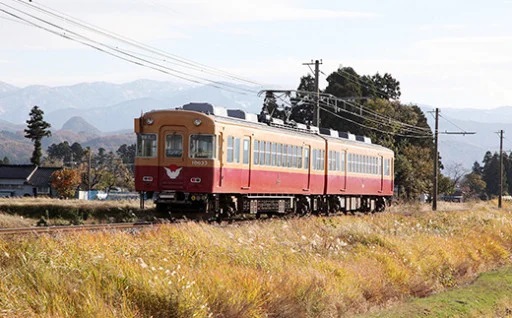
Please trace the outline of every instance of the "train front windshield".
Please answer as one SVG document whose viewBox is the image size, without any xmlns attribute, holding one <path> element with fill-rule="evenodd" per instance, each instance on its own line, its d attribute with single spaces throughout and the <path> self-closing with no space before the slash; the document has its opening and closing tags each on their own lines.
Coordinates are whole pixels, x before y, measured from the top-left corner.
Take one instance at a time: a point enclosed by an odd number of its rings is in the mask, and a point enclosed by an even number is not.
<svg viewBox="0 0 512 318">
<path fill-rule="evenodd" d="M 157 148 L 157 138 L 156 134 L 137 134 L 137 151 L 136 153 L 138 157 L 154 157 L 156 156 Z"/>
<path fill-rule="evenodd" d="M 214 159 L 216 156 L 216 140 L 215 135 L 190 135 L 190 147 L 189 152 L 190 158 Z"/>
</svg>

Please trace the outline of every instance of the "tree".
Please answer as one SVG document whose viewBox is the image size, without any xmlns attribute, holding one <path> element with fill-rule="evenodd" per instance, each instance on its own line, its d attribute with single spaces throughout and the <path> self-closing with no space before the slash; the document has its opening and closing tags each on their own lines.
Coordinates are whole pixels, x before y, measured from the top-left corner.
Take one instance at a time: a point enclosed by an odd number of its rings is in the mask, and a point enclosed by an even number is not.
<svg viewBox="0 0 512 318">
<path fill-rule="evenodd" d="M 0 164 L 2 164 L 6 165 L 10 164 L 10 161 L 8 157 L 6 155 L 1 161 L 0 159 Z"/>
<path fill-rule="evenodd" d="M 130 189 L 133 189 L 134 183 L 133 171 L 125 164 L 120 156 L 115 154 L 112 152 L 108 152 L 103 148 L 99 148 L 97 154 L 93 154 L 91 149 L 87 148 L 86 153 L 87 157 L 91 156 L 90 162 L 84 163 L 81 165 L 82 171 L 82 182 L 86 189 L 107 190 L 114 186 L 118 186 Z M 134 144 L 133 147 L 119 147 L 126 150 L 130 152 L 129 148 L 133 148 L 134 152 Z"/>
<path fill-rule="evenodd" d="M 52 187 L 56 189 L 59 195 L 64 198 L 73 198 L 75 195 L 77 187 L 79 186 L 81 181 L 80 173 L 77 169 L 73 169 L 63 168 L 65 169 L 55 171 L 51 176 L 51 183 Z"/>
<path fill-rule="evenodd" d="M 476 172 L 471 172 L 464 177 L 461 182 L 461 188 L 465 194 L 466 198 L 478 198 L 485 194 L 486 184 L 484 180 L 482 179 L 482 175 Z"/>
<path fill-rule="evenodd" d="M 38 165 L 40 164 L 42 154 L 41 145 L 41 141 L 43 137 L 47 137 L 51 136 L 51 131 L 48 129 L 52 126 L 44 120 L 43 117 L 44 113 L 38 106 L 34 106 L 31 110 L 29 116 L 31 117 L 26 121 L 27 125 L 27 129 L 24 130 L 25 134 L 25 138 L 31 139 L 34 143 L 34 150 L 32 156 L 30 160 L 33 164 Z"/>
<path fill-rule="evenodd" d="M 482 178 L 486 185 L 486 191 L 487 195 L 491 196 L 495 195 L 499 195 L 500 165 L 499 155 L 496 151 L 493 155 L 490 151 L 487 151 L 484 157 L 484 165 L 482 169 Z M 506 192 L 508 189 L 507 179 L 507 175 L 505 170 L 503 170 L 503 192 Z"/>
<path fill-rule="evenodd" d="M 79 143 L 75 142 L 70 146 L 67 140 L 58 144 L 53 144 L 49 146 L 47 150 L 48 160 L 51 163 L 59 162 L 62 164 L 72 167 L 78 164 L 82 161 L 84 155 L 84 151 L 82 147 Z"/>
</svg>

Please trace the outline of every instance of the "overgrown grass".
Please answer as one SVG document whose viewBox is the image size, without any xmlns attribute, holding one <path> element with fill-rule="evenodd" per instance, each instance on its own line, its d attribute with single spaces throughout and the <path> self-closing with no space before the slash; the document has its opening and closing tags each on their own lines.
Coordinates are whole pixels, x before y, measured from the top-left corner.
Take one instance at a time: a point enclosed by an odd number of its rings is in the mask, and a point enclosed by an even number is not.
<svg viewBox="0 0 512 318">
<path fill-rule="evenodd" d="M 38 221 L 33 219 L 29 219 L 19 216 L 15 215 L 11 215 L 5 214 L 0 212 L 0 228 L 4 228 L 25 227 L 29 227 L 34 225 L 34 224 Z"/>
<path fill-rule="evenodd" d="M 81 200 L 63 200 L 47 198 L 0 198 L 0 211 L 8 214 L 17 215 L 38 220 L 43 218 L 51 225 L 91 223 L 122 222 L 139 220 L 147 218 L 154 217 L 155 213 L 152 203 L 146 201 L 146 210 L 140 210 L 140 204 L 138 200 L 129 200 L 103 201 L 93 200 L 89 201 Z"/>
<path fill-rule="evenodd" d="M 47 236 L 0 239 L 0 315 L 24 317 L 31 316 L 62 317 L 74 316 L 91 317 L 341 317 L 385 308 L 413 297 L 422 297 L 471 282 L 479 274 L 511 263 L 512 239 L 512 214 L 509 207 L 499 210 L 487 204 L 482 204 L 471 209 L 434 212 L 418 212 L 416 207 L 411 206 L 388 213 L 364 216 L 348 216 L 267 221 L 220 226 L 194 222 L 159 226 L 140 232 L 77 233 Z"/>
</svg>

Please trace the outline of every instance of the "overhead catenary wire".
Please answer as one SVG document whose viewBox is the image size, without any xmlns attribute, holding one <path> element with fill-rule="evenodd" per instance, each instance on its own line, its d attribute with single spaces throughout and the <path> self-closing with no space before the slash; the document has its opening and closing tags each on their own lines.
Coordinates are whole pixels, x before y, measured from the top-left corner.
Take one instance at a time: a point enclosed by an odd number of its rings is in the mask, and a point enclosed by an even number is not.
<svg viewBox="0 0 512 318">
<path fill-rule="evenodd" d="M 170 67 L 161 63 L 152 61 L 143 57 L 138 53 L 129 52 L 119 47 L 115 47 L 111 45 L 94 40 L 85 35 L 74 31 L 38 16 L 28 13 L 4 3 L 0 3 L 3 6 L 8 9 L 0 9 L 0 12 L 3 12 L 10 17 L 64 38 L 77 42 L 126 61 L 165 73 L 172 76 L 191 82 L 199 84 L 205 84 L 217 88 L 236 93 L 245 94 L 250 93 L 255 94 L 257 90 L 238 86 L 230 83 L 217 81 L 201 76 L 196 75 Z"/>
<path fill-rule="evenodd" d="M 157 64 L 143 59 L 104 44 L 98 43 L 85 37 L 78 35 L 78 38 L 74 37 L 75 33 L 69 30 L 67 35 L 37 24 L 31 21 L 12 13 L 6 11 L 0 8 L 0 12 L 3 12 L 28 23 L 34 26 L 67 39 L 71 40 L 90 47 L 102 52 L 113 56 L 132 63 L 165 73 L 166 74 L 191 82 L 199 84 L 206 84 L 211 86 L 217 88 L 236 93 L 245 94 L 248 92 L 252 93 L 255 91 L 250 91 L 242 92 L 243 88 L 239 88 L 235 86 L 230 87 L 229 85 L 225 83 L 215 82 L 207 79 L 192 75 Z"/>
<path fill-rule="evenodd" d="M 381 125 L 393 127 L 397 125 L 409 130 L 418 134 L 428 134 L 432 132 L 429 128 L 421 127 L 402 122 L 390 117 L 387 117 L 381 114 L 369 109 L 363 105 L 340 98 L 334 96 L 329 94 L 322 94 L 321 97 L 328 97 L 333 101 L 348 105 L 361 110 L 368 115 L 368 116 L 347 110 L 338 106 L 338 110 L 352 115 L 358 117 L 368 120 Z M 329 108 L 333 108 L 335 105 L 326 102 L 320 97 L 320 104 Z M 298 93 L 303 94 L 308 94 L 312 96 L 311 98 L 315 98 L 316 94 L 314 92 L 304 91 L 297 91 Z"/>
<path fill-rule="evenodd" d="M 195 70 L 215 75 L 250 84 L 259 85 L 263 85 L 256 82 L 219 69 L 178 56 L 174 54 L 168 53 L 156 48 L 107 30 L 78 19 L 54 9 L 47 7 L 41 4 L 36 5 L 31 2 L 29 3 L 23 0 L 11 0 L 54 17 L 82 28 L 110 38 L 146 51 L 164 58 L 173 60 L 177 63 L 180 63 Z"/>
<path fill-rule="evenodd" d="M 428 139 L 432 138 L 432 136 L 426 135 L 410 135 L 402 134 L 394 132 L 387 131 L 373 127 L 369 126 L 363 124 L 346 118 L 341 116 L 338 114 L 328 109 L 321 107 L 321 109 L 339 118 L 341 118 L 348 121 L 360 126 L 366 128 L 385 134 L 409 138 Z"/>
<path fill-rule="evenodd" d="M 381 129 L 369 126 L 357 121 L 341 116 L 338 113 L 331 111 L 335 105 L 320 101 L 319 105 L 321 109 L 330 113 L 342 119 L 360 126 L 366 128 L 381 132 L 382 133 L 404 137 L 421 138 L 432 138 L 432 131 L 428 128 L 420 127 L 401 122 L 397 120 L 382 115 L 375 112 L 370 112 L 376 115 L 378 119 L 375 119 L 338 107 L 337 110 L 374 123 L 383 126 Z M 283 95 L 289 96 L 293 91 L 282 91 L 282 93 L 276 96 L 274 91 L 274 97 L 282 100 L 284 104 L 287 104 L 290 108 L 292 104 L 284 99 Z M 385 127 L 396 130 L 398 125 L 399 127 L 405 133 L 394 132 L 382 130 Z M 311 95 L 317 96 L 314 92 L 306 91 L 294 91 L 294 92 L 302 94 L 306 96 Z M 346 103 L 347 101 L 333 96 L 329 94 L 322 94 L 323 97 L 329 96 L 330 97 Z"/>
</svg>

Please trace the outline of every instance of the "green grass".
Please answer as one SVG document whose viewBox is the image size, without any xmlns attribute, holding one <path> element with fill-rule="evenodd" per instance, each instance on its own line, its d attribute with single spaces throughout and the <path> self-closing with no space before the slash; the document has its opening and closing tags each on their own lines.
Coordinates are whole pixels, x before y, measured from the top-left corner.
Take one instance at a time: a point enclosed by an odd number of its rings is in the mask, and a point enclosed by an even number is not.
<svg viewBox="0 0 512 318">
<path fill-rule="evenodd" d="M 421 299 L 416 299 L 386 311 L 382 311 L 362 316 L 360 318 L 380 317 L 384 318 L 403 317 L 498 317 L 508 317 L 512 316 L 512 268 L 508 267 L 499 270 L 481 274 L 474 282 L 468 285 Z"/>
</svg>

